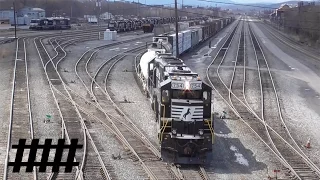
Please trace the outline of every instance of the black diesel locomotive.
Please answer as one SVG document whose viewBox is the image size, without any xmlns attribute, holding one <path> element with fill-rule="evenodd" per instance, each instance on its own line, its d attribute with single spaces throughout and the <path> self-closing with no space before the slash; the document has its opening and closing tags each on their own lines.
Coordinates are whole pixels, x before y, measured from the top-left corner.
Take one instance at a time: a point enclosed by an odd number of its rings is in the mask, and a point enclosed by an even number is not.
<svg viewBox="0 0 320 180">
<path fill-rule="evenodd" d="M 70 23 L 70 19 L 68 18 L 56 17 L 52 17 L 50 18 L 36 19 L 32 19 L 30 23 L 29 29 L 40 30 L 55 30 L 70 29 L 71 27 Z"/>
<path fill-rule="evenodd" d="M 213 97 L 212 88 L 200 79 L 199 75 L 186 66 L 181 59 L 174 57 L 175 43 L 169 40 L 173 38 L 174 34 L 162 34 L 153 38 L 152 44 L 147 51 L 141 56 L 139 64 L 136 69 L 138 76 L 141 81 L 143 88 L 151 102 L 152 108 L 156 115 L 157 129 L 159 143 L 161 147 L 161 156 L 166 161 L 181 164 L 204 164 L 210 162 L 212 155 L 212 146 L 214 143 L 214 118 L 212 101 Z M 186 52 L 210 38 L 233 21 L 233 18 L 214 19 L 201 26 L 191 27 L 187 30 L 179 32 L 181 39 L 179 54 Z"/>
<path fill-rule="evenodd" d="M 212 154 L 212 145 L 214 142 L 214 133 L 212 107 L 211 103 L 212 95 L 212 88 L 200 79 L 197 73 L 192 72 L 183 62 L 181 59 L 176 58 L 169 53 L 164 53 L 164 49 L 150 49 L 141 57 L 140 64 L 141 71 L 140 76 L 145 90 L 152 103 L 152 108 L 155 112 L 157 121 L 158 137 L 161 147 L 161 156 L 166 161 L 182 164 L 202 164 L 208 162 Z"/>
<path fill-rule="evenodd" d="M 159 125 L 159 130 L 158 135 L 161 143 L 162 157 L 165 160 L 172 160 L 177 163 L 186 164 L 204 164 L 212 151 L 212 145 L 214 141 L 214 136 L 213 117 L 211 113 L 211 97 L 212 89 L 199 78 L 198 74 L 191 71 L 181 60 L 176 58 L 171 55 L 160 54 L 153 62 L 154 68 L 149 72 L 150 78 L 148 83 L 150 92 L 152 96 L 154 109 L 155 110 Z"/>
</svg>

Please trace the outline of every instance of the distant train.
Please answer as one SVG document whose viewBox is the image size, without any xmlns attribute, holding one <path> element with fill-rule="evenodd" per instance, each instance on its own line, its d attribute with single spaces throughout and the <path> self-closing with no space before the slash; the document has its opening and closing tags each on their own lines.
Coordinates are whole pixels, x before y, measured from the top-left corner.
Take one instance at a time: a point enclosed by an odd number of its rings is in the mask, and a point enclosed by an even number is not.
<svg viewBox="0 0 320 180">
<path fill-rule="evenodd" d="M 180 59 L 175 57 L 176 46 L 175 45 L 175 34 L 164 34 L 159 36 L 154 36 L 152 44 L 147 51 L 142 56 L 136 70 L 142 86 L 148 98 L 150 99 L 152 108 L 156 115 L 158 139 L 161 147 L 161 158 L 165 161 L 181 164 L 205 164 L 211 161 L 212 155 L 212 146 L 214 143 L 214 120 L 212 100 L 213 99 L 212 88 L 208 85 Z M 221 19 L 216 19 L 208 21 L 205 25 L 191 27 L 186 30 L 179 32 L 179 54 L 182 54 L 202 43 L 213 36 L 219 31 L 233 21 L 233 18 L 225 18 Z"/>
<path fill-rule="evenodd" d="M 228 18 L 214 19 L 209 19 L 205 21 L 204 20 L 204 24 L 191 26 L 189 22 L 189 27 L 185 27 L 186 29 L 181 31 L 178 33 L 179 45 L 179 55 L 189 51 L 191 49 L 197 46 L 197 45 L 213 36 L 222 29 L 224 28 L 231 23 L 234 19 L 235 18 L 229 17 Z M 175 32 L 170 34 L 164 34 L 156 36 L 153 38 L 153 42 L 156 43 L 160 44 L 161 43 L 162 48 L 166 49 L 166 52 L 169 52 L 176 56 L 176 36 Z M 185 25 L 188 26 L 188 24 Z"/>
<path fill-rule="evenodd" d="M 153 17 L 149 18 L 138 19 L 122 20 L 113 20 L 108 23 L 108 28 L 112 31 L 122 32 L 129 31 L 137 30 L 141 29 L 146 33 L 152 32 L 154 27 L 158 25 L 165 24 L 167 24 L 175 22 L 175 18 L 173 17 L 162 18 L 158 17 Z M 200 24 L 200 21 L 204 21 L 208 19 L 207 17 L 197 17 L 191 18 L 187 20 L 183 17 L 179 17 L 179 21 L 187 22 L 189 21 L 190 22 L 190 26 Z"/>
<path fill-rule="evenodd" d="M 52 18 L 34 19 L 32 19 L 30 23 L 29 29 L 42 30 L 55 30 L 70 29 L 71 27 L 70 23 L 70 19 L 68 18 L 54 17 L 50 17 Z"/>
</svg>

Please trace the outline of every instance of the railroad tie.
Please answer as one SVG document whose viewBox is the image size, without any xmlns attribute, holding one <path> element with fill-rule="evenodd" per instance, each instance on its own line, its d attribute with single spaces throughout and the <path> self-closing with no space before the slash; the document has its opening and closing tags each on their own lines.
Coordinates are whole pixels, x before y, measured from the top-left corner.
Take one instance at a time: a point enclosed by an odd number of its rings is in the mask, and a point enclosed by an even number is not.
<svg viewBox="0 0 320 180">
<path fill-rule="evenodd" d="M 104 172 L 101 166 L 100 168 L 100 172 L 104 180 L 107 180 L 106 174 Z"/>
</svg>

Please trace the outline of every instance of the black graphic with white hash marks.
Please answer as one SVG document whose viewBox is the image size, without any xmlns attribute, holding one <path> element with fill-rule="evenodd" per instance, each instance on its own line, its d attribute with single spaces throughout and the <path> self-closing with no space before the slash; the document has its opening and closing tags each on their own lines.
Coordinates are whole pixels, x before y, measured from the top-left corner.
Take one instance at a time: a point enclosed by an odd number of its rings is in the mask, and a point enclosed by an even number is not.
<svg viewBox="0 0 320 180">
<path fill-rule="evenodd" d="M 46 139 L 44 145 L 39 145 L 39 139 L 32 139 L 31 145 L 26 145 L 26 139 L 20 139 L 18 145 L 12 145 L 12 149 L 17 149 L 15 160 L 14 162 L 9 162 L 7 166 L 13 166 L 13 172 L 20 172 L 20 168 L 23 166 L 26 166 L 26 172 L 32 172 L 34 166 L 39 166 L 39 172 L 46 172 L 47 166 L 52 166 L 52 172 L 59 172 L 59 167 L 64 166 L 65 168 L 65 172 L 71 172 L 73 166 L 78 166 L 80 162 L 74 162 L 75 152 L 76 154 L 76 149 L 80 149 L 84 146 L 78 144 L 78 139 L 71 139 L 70 145 L 65 145 L 65 139 L 59 139 L 57 145 L 52 145 L 52 139 Z M 28 160 L 27 162 L 22 162 L 23 153 L 25 149 L 30 149 Z M 55 154 L 53 162 L 48 162 L 49 154 L 51 149 L 55 149 Z M 41 160 L 40 162 L 36 162 L 36 154 L 39 149 L 43 149 Z M 68 151 L 67 161 L 62 163 L 62 156 L 65 149 L 69 150 Z"/>
</svg>

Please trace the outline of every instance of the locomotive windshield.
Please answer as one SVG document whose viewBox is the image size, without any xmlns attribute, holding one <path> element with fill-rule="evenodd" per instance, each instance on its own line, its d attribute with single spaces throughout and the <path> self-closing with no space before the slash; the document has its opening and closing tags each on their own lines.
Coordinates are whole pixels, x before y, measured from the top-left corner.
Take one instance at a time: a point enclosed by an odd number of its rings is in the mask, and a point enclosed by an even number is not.
<svg viewBox="0 0 320 180">
<path fill-rule="evenodd" d="M 172 99 L 201 99 L 201 91 L 197 90 L 198 91 L 192 90 L 194 91 L 177 90 L 173 90 L 172 93 Z"/>
</svg>

